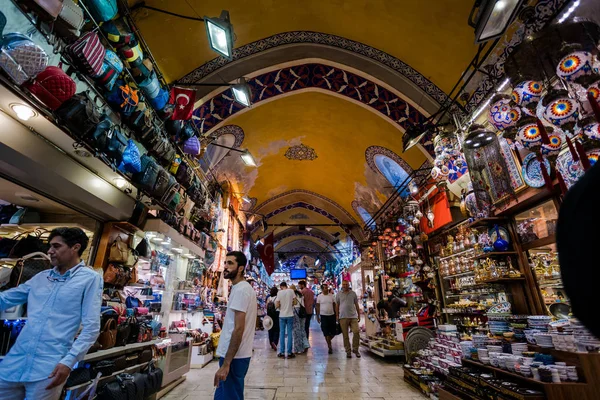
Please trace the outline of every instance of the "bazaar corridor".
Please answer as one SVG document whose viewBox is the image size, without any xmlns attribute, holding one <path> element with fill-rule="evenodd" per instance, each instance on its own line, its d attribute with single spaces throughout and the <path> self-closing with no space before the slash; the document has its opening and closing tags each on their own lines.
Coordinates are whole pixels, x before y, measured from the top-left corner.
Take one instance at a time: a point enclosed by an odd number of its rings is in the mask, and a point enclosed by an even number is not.
<svg viewBox="0 0 600 400">
<path fill-rule="evenodd" d="M 305 354 L 289 360 L 277 358 L 276 353 L 267 344 L 267 331 L 257 331 L 254 343 L 254 352 L 245 383 L 245 398 L 265 400 L 282 399 L 342 399 L 346 400 L 365 399 L 389 400 L 393 399 L 410 400 L 423 400 L 423 395 L 403 381 L 400 359 L 382 359 L 363 350 L 361 359 L 347 359 L 343 347 L 341 334 L 334 339 L 334 354 L 327 355 L 327 346 L 318 324 L 313 319 L 310 336 L 311 349 Z M 162 399 L 168 400 L 213 400 L 213 378 L 219 364 L 214 360 L 203 369 L 190 371 L 185 381 Z"/>
</svg>

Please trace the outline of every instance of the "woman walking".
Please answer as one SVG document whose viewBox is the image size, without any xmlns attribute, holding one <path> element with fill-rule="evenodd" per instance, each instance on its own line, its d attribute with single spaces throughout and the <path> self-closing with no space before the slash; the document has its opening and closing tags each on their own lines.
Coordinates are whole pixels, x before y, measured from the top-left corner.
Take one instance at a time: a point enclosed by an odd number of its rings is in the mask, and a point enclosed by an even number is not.
<svg viewBox="0 0 600 400">
<path fill-rule="evenodd" d="M 270 346 L 277 352 L 277 346 L 279 342 L 280 329 L 279 324 L 279 312 L 276 308 L 275 302 L 278 290 L 275 286 L 270 289 L 270 293 L 267 299 L 267 315 L 272 319 L 273 323 L 272 327 L 268 333 Z"/>
<path fill-rule="evenodd" d="M 294 310 L 293 333 L 293 353 L 300 354 L 305 353 L 310 346 L 305 331 L 305 318 L 304 300 L 301 292 L 298 291 L 295 285 L 291 285 L 291 289 L 295 291 Z M 301 312 L 301 308 L 304 312 L 304 313 Z"/>
</svg>

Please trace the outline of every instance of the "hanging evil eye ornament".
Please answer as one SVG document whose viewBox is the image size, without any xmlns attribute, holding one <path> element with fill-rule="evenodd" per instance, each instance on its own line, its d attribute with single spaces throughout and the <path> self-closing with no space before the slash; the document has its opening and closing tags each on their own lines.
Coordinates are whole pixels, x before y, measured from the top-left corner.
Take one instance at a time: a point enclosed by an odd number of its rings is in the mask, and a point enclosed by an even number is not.
<svg viewBox="0 0 600 400">
<path fill-rule="evenodd" d="M 557 76 L 566 81 L 575 83 L 583 86 L 587 86 L 600 78 L 599 73 L 599 66 L 600 64 L 596 56 L 590 52 L 584 51 L 576 51 L 568 54 L 560 60 L 557 66 L 556 71 Z"/>
<path fill-rule="evenodd" d="M 544 107 L 544 119 L 561 129 L 565 134 L 566 140 L 573 157 L 574 162 L 580 160 L 585 170 L 588 170 L 590 166 L 586 156 L 582 145 L 579 140 L 575 140 L 574 147 L 570 137 L 575 137 L 577 133 L 576 131 L 580 108 L 578 102 L 569 97 L 567 90 L 550 90 L 541 101 Z"/>
<path fill-rule="evenodd" d="M 596 81 L 587 88 L 587 98 L 593 111 L 596 121 L 600 123 L 600 81 Z"/>
<path fill-rule="evenodd" d="M 519 123 L 517 127 L 517 131 L 516 140 L 523 145 L 526 149 L 533 150 L 537 150 L 542 144 L 542 137 L 541 132 L 537 124 L 535 119 L 531 117 L 524 117 Z"/>
<path fill-rule="evenodd" d="M 513 88 L 511 95 L 511 99 L 520 107 L 524 114 L 531 116 L 535 116 L 536 107 L 542 96 L 543 86 L 541 82 L 535 81 L 522 81 Z"/>
<path fill-rule="evenodd" d="M 489 110 L 488 117 L 489 120 L 496 129 L 500 130 L 504 130 L 514 125 L 520 116 L 520 112 L 511 105 L 511 100 L 509 96 L 501 94 L 498 94 L 491 99 L 492 103 Z"/>
<path fill-rule="evenodd" d="M 585 136 L 591 140 L 600 141 L 600 123 L 593 117 L 589 117 L 580 122 L 582 129 Z"/>
<path fill-rule="evenodd" d="M 560 152 L 561 148 L 565 141 L 565 137 L 563 133 L 558 129 L 548 128 L 548 133 L 549 143 L 541 145 L 541 154 L 546 157 L 553 163 L 556 159 L 556 158 Z"/>
</svg>

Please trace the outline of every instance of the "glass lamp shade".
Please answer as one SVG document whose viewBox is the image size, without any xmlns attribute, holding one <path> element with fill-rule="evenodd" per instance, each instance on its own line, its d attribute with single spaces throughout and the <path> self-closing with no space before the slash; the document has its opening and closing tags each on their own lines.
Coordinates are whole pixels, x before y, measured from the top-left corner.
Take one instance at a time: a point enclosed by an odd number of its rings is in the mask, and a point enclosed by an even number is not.
<svg viewBox="0 0 600 400">
<path fill-rule="evenodd" d="M 399 236 L 397 232 L 392 232 L 391 234 L 390 232 L 390 237 L 395 238 L 397 238 Z"/>
<path fill-rule="evenodd" d="M 594 117 L 589 117 L 580 122 L 580 123 L 583 128 L 583 132 L 586 137 L 592 140 L 600 141 L 600 124 Z"/>
<path fill-rule="evenodd" d="M 403 249 L 399 246 L 395 246 L 394 249 L 396 252 L 399 252 Z"/>
<path fill-rule="evenodd" d="M 516 139 L 526 148 L 532 150 L 537 150 L 542 143 L 542 138 L 541 133 L 535 119 L 531 117 L 527 117 L 522 119 L 517 127 L 517 134 Z"/>
<path fill-rule="evenodd" d="M 391 228 L 386 228 L 384 231 L 384 233 L 388 234 L 393 231 L 392 230 Z"/>
<path fill-rule="evenodd" d="M 565 144 L 565 137 L 563 133 L 558 129 L 547 128 L 548 134 L 549 143 L 541 145 L 541 154 L 546 157 L 551 161 L 555 161 L 562 148 L 563 144 Z"/>
<path fill-rule="evenodd" d="M 542 95 L 543 87 L 542 83 L 538 81 L 522 81 L 514 87 L 510 97 L 521 109 L 524 114 L 531 116 L 535 116 L 535 111 L 538 103 L 541 99 Z"/>
<path fill-rule="evenodd" d="M 377 245 L 377 242 L 373 242 L 370 244 L 374 247 L 378 246 Z"/>
<path fill-rule="evenodd" d="M 379 241 L 381 241 L 385 239 L 386 238 L 382 235 L 379 235 L 378 238 Z"/>
<path fill-rule="evenodd" d="M 575 134 L 575 127 L 579 117 L 579 105 L 577 101 L 568 97 L 568 92 L 564 90 L 552 90 L 547 93 L 542 100 L 542 103 L 544 107 L 544 119 L 556 126 L 561 128 L 566 133 Z"/>
<path fill-rule="evenodd" d="M 488 115 L 488 119 L 497 130 L 504 130 L 516 124 L 520 117 L 521 113 L 519 109 L 512 106 L 510 97 L 502 94 L 495 96 L 492 100 Z"/>
<path fill-rule="evenodd" d="M 568 54 L 560 60 L 556 68 L 556 72 L 557 76 L 566 81 L 575 83 L 586 86 L 597 80 L 598 80 L 600 63 L 595 55 L 590 52 L 584 51 L 575 51 Z"/>
</svg>

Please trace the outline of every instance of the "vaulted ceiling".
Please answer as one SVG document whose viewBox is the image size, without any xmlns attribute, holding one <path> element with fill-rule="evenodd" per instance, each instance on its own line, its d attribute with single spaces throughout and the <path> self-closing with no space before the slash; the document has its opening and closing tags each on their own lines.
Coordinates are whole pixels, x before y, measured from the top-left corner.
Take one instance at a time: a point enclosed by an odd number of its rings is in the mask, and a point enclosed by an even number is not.
<svg viewBox="0 0 600 400">
<path fill-rule="evenodd" d="M 230 181 L 235 191 L 252 198 L 251 210 L 266 217 L 277 243 L 276 251 L 306 251 L 307 255 L 323 255 L 323 261 L 341 256 L 330 252 L 330 244 L 339 232 L 341 240 L 356 243 L 365 239 L 358 207 L 372 215 L 392 192 L 390 180 L 420 167 L 430 159 L 431 142 L 402 153 L 402 136 L 407 127 L 422 122 L 437 110 L 476 52 L 473 30 L 466 24 L 473 2 L 462 0 L 432 0 L 427 2 L 391 0 L 273 0 L 208 2 L 199 0 L 146 0 L 146 5 L 193 17 L 218 16 L 223 9 L 229 11 L 236 36 L 233 62 L 217 56 L 209 49 L 204 24 L 143 9 L 134 11 L 134 18 L 167 81 L 189 83 L 233 81 L 244 75 L 252 88 L 253 107 L 244 108 L 233 102 L 229 88 L 198 88 L 193 122 L 202 134 L 219 136 L 219 142 L 249 150 L 259 164 L 257 168 L 245 167 L 237 153 L 211 148 L 208 154 L 215 173 L 220 179 Z M 280 224 L 316 225 L 310 231 Z"/>
</svg>

